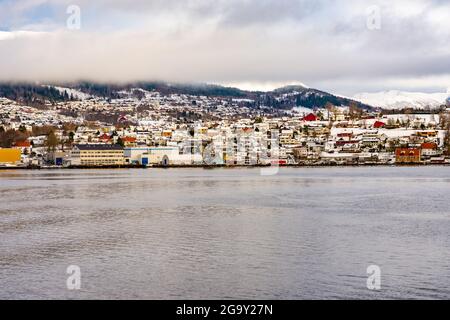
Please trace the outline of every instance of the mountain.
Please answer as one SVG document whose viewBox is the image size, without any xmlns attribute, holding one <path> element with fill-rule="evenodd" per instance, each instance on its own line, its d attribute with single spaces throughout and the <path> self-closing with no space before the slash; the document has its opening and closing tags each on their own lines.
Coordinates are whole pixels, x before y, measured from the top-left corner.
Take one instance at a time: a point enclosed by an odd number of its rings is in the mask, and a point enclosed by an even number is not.
<svg viewBox="0 0 450 320">
<path fill-rule="evenodd" d="M 32 84 L 0 84 L 0 97 L 2 97 L 22 103 L 33 105 L 36 104 L 41 104 L 46 101 L 60 102 L 70 100 L 70 96 L 65 92 L 61 92 L 53 86 L 47 86 Z"/>
<path fill-rule="evenodd" d="M 354 96 L 353 98 L 359 101 L 376 107 L 380 107 L 386 109 L 399 109 L 408 108 L 423 109 L 429 107 L 434 109 L 446 104 L 450 96 L 450 92 L 446 93 L 430 93 L 410 92 L 391 90 L 393 91 L 387 91 L 375 93 L 361 93 Z"/>
<path fill-rule="evenodd" d="M 364 109 L 372 109 L 370 105 L 358 102 L 348 98 L 335 95 L 319 90 L 300 85 L 291 85 L 267 92 L 242 90 L 237 88 L 208 84 L 187 84 L 156 82 L 139 82 L 127 84 L 108 84 L 85 82 L 76 83 L 44 85 L 36 84 L 0 84 L 0 97 L 5 97 L 25 104 L 36 104 L 48 102 L 57 102 L 75 100 L 82 100 L 94 98 L 113 99 L 125 98 L 131 94 L 138 98 L 143 92 L 152 91 L 158 92 L 162 95 L 178 94 L 183 95 L 215 97 L 245 101 L 245 106 L 252 108 L 265 108 L 281 110 L 290 110 L 294 108 L 322 108 L 331 103 L 336 106 L 348 106 L 351 102 Z"/>
<path fill-rule="evenodd" d="M 286 86 L 267 93 L 260 94 L 262 99 L 266 97 L 270 100 L 275 99 L 279 104 L 279 108 L 283 108 L 283 109 L 295 107 L 312 109 L 317 108 L 324 108 L 330 103 L 336 106 L 348 106 L 353 103 L 359 108 L 368 110 L 373 108 L 368 104 L 362 103 L 353 99 L 331 94 L 327 92 L 316 89 L 305 87 L 307 86 Z"/>
<path fill-rule="evenodd" d="M 120 98 L 123 91 L 130 91 L 136 89 L 141 89 L 147 91 L 156 91 L 164 95 L 173 94 L 183 94 L 197 96 L 213 96 L 232 97 L 243 98 L 247 97 L 248 92 L 235 88 L 209 84 L 186 84 L 159 82 L 140 82 L 125 84 L 106 84 L 86 82 L 80 82 L 82 83 L 70 84 L 66 84 L 65 86 L 93 96 L 108 98 Z"/>
</svg>

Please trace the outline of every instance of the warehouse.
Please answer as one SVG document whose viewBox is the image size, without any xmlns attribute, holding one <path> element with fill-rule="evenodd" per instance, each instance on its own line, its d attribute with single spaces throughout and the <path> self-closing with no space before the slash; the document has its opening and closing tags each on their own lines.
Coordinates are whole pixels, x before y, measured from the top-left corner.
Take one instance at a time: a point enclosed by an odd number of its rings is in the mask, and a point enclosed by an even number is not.
<svg viewBox="0 0 450 320">
<path fill-rule="evenodd" d="M 20 149 L 4 148 L 0 148 L 0 165 L 16 165 L 20 163 L 21 161 L 21 153 Z"/>
</svg>

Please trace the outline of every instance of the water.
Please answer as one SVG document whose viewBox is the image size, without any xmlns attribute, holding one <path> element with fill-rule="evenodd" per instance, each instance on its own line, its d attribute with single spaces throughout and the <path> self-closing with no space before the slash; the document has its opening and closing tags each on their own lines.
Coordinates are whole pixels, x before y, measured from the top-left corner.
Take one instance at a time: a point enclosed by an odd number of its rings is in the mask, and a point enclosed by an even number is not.
<svg viewBox="0 0 450 320">
<path fill-rule="evenodd" d="M 260 169 L 199 169 L 0 171 L 0 298 L 5 299 L 320 299 L 450 299 L 450 293 L 450 171 L 449 167 L 408 167 L 402 168 L 377 167 L 373 168 L 284 168 L 276 176 L 260 176 Z M 381 291 L 367 290 L 367 267 L 374 264 L 381 268 Z M 66 285 L 68 265 L 78 265 L 81 269 L 81 290 L 68 290 Z"/>
</svg>

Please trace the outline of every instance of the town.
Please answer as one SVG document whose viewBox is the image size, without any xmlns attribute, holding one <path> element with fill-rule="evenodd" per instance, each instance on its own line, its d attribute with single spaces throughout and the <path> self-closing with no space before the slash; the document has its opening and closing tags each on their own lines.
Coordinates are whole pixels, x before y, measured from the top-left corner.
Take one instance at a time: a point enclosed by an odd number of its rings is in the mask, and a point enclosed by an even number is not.
<svg viewBox="0 0 450 320">
<path fill-rule="evenodd" d="M 406 112 L 385 112 L 381 110 L 363 110 L 351 104 L 347 106 L 335 106 L 329 103 L 325 108 L 297 108 L 275 112 L 262 107 L 256 109 L 247 107 L 245 100 L 213 97 L 173 94 L 163 95 L 158 92 L 141 92 L 141 98 L 104 99 L 89 97 L 49 104 L 44 108 L 25 105 L 6 98 L 0 98 L 0 168 L 50 168 L 188 166 L 266 166 L 275 165 L 288 166 L 357 165 L 450 164 L 450 107 L 446 106 L 433 110 L 410 110 Z M 80 95 L 78 91 L 65 94 Z"/>
</svg>

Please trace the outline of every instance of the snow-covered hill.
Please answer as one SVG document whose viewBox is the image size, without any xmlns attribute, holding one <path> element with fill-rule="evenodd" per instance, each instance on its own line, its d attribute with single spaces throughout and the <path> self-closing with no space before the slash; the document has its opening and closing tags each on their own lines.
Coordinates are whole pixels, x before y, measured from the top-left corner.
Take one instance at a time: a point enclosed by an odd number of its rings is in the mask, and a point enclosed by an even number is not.
<svg viewBox="0 0 450 320">
<path fill-rule="evenodd" d="M 68 93 L 69 97 L 73 97 L 74 99 L 85 100 L 91 98 L 92 96 L 83 92 L 82 91 L 71 88 L 61 87 L 57 86 L 53 86 L 53 88 L 54 88 L 60 92 L 62 94 Z"/>
<path fill-rule="evenodd" d="M 409 107 L 412 108 L 422 109 L 428 107 L 435 108 L 445 104 L 450 95 L 450 91 L 446 93 L 431 93 L 409 92 L 393 90 L 391 91 L 387 91 L 375 93 L 361 93 L 354 96 L 353 99 L 376 107 L 388 109 L 400 109 Z"/>
</svg>

